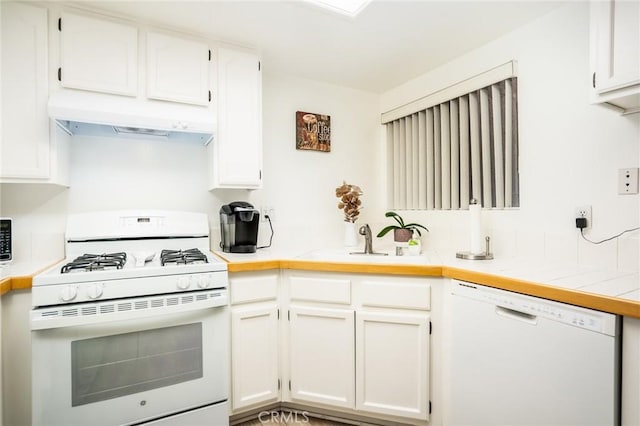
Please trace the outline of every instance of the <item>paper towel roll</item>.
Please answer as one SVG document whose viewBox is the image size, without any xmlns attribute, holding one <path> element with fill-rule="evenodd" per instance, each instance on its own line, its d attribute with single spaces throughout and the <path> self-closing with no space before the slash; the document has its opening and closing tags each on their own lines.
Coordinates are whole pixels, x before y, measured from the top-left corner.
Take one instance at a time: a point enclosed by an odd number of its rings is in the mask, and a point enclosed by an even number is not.
<svg viewBox="0 0 640 426">
<path fill-rule="evenodd" d="M 480 254 L 484 253 L 481 224 L 481 205 L 473 200 L 472 200 L 469 206 L 470 220 L 470 252 L 473 254 Z"/>
</svg>

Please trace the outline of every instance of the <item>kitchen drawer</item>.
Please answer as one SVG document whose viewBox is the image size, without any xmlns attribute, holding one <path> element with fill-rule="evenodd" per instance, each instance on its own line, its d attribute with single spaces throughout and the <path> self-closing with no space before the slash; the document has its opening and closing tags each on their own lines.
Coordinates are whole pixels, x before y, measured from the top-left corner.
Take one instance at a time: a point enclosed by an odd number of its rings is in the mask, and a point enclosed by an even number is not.
<svg viewBox="0 0 640 426">
<path fill-rule="evenodd" d="M 292 300 L 328 303 L 347 304 L 351 304 L 351 281 L 347 279 L 315 278 L 292 276 L 290 279 L 290 299 Z"/>
<path fill-rule="evenodd" d="M 230 293 L 231 305 L 271 300 L 277 299 L 278 289 L 278 274 L 246 277 L 231 277 L 229 281 Z"/>
<path fill-rule="evenodd" d="M 431 288 L 430 284 L 417 282 L 371 281 L 364 280 L 362 284 L 362 306 L 397 308 L 424 310 L 430 310 L 430 298 Z"/>
</svg>

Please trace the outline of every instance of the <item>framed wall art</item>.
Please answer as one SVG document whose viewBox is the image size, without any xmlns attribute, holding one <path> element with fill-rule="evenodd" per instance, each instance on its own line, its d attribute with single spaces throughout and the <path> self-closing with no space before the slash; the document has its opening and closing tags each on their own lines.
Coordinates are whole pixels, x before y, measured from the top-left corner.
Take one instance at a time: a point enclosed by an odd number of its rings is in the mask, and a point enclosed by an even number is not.
<svg viewBox="0 0 640 426">
<path fill-rule="evenodd" d="M 326 115 L 297 111 L 296 114 L 296 149 L 303 150 L 311 150 L 325 152 L 330 152 L 331 148 L 331 139 L 330 116 Z"/>
</svg>

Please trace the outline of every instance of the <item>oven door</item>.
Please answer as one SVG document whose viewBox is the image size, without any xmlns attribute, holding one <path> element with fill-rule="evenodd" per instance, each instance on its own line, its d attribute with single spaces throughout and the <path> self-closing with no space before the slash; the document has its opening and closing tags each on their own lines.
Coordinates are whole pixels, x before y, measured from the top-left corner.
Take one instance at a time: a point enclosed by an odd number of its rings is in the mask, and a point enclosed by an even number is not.
<svg viewBox="0 0 640 426">
<path fill-rule="evenodd" d="M 33 425 L 121 425 L 142 423 L 185 412 L 225 404 L 228 396 L 228 313 L 226 289 L 186 293 L 35 309 L 31 314 L 32 342 L 32 391 L 33 395 L 32 418 Z M 210 419 L 211 424 L 227 424 L 227 409 L 217 407 L 213 411 L 224 417 L 219 420 Z"/>
</svg>

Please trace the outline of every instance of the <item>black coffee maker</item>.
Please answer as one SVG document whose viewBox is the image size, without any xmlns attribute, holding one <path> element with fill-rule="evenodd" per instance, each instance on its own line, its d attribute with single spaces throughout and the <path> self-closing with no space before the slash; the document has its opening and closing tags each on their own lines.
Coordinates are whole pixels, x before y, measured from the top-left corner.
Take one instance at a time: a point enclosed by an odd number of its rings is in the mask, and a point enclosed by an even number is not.
<svg viewBox="0 0 640 426">
<path fill-rule="evenodd" d="M 223 205 L 220 210 L 221 247 L 225 253 L 252 253 L 256 252 L 260 214 L 249 202 L 236 201 L 227 205 Z"/>
</svg>

